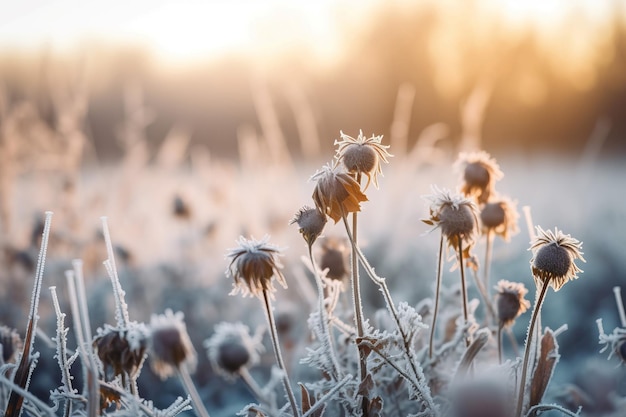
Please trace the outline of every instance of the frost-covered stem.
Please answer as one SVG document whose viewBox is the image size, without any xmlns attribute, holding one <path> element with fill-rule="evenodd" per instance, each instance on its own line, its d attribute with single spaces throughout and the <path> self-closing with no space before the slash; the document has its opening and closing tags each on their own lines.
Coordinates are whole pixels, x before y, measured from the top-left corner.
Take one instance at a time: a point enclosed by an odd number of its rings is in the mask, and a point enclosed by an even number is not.
<svg viewBox="0 0 626 417">
<path fill-rule="evenodd" d="M 485 299 L 490 299 L 490 273 L 491 261 L 493 249 L 493 233 L 494 233 L 492 228 L 488 228 L 487 231 L 486 236 L 485 259 L 484 268 L 483 287 L 485 291 Z"/>
<path fill-rule="evenodd" d="M 497 317 L 493 304 L 482 282 L 475 271 L 473 271 L 472 276 L 483 302 L 487 308 L 487 321 L 489 325 L 491 324 L 490 319 Z"/>
<path fill-rule="evenodd" d="M 626 327 L 626 315 L 622 298 L 621 293 L 621 289 L 619 286 L 615 286 L 613 289 L 615 297 L 619 315 L 621 324 L 622 327 Z"/>
<path fill-rule="evenodd" d="M 435 333 L 438 310 L 439 305 L 440 291 L 442 275 L 443 259 L 443 247 L 444 237 L 442 232 L 440 239 L 439 249 L 438 254 L 435 297 L 435 302 L 432 322 L 429 341 L 429 359 L 432 359 L 434 343 L 434 337 Z"/>
<path fill-rule="evenodd" d="M 497 333 L 497 342 L 498 352 L 499 364 L 502 364 L 502 332 L 503 326 L 501 322 L 498 326 Z"/>
<path fill-rule="evenodd" d="M 51 417 L 56 417 L 55 411 L 42 401 L 34 395 L 27 390 L 18 386 L 12 381 L 0 373 L 0 383 L 10 388 L 10 389 L 29 401 L 29 403 L 37 407 L 39 411 L 41 411 L 43 415 L 47 415 Z M 5 417 L 9 415 L 6 413 Z"/>
<path fill-rule="evenodd" d="M 193 410 L 198 417 L 209 417 L 209 414 L 203 404 L 200 396 L 191 378 L 188 369 L 183 365 L 177 368 L 179 378 L 185 390 L 189 396 L 193 405 Z"/>
<path fill-rule="evenodd" d="M 72 315 L 77 346 L 82 365 L 81 366 L 84 381 L 83 392 L 87 392 L 87 385 L 89 361 L 85 347 L 85 342 L 76 293 L 75 278 L 74 271 L 68 269 L 65 273 L 68 289 L 70 306 L 70 310 Z"/>
<path fill-rule="evenodd" d="M 291 386 L 282 355 L 279 343 L 278 342 L 278 336 L 274 317 L 268 291 L 263 289 L 263 298 L 265 310 L 266 312 L 271 335 L 272 343 L 277 363 L 282 375 L 281 376 L 285 391 L 286 391 L 290 405 L 292 410 L 293 416 L 301 417 L 300 411 L 297 405 L 296 399 Z"/>
<path fill-rule="evenodd" d="M 27 329 L 24 339 L 24 344 L 20 361 L 14 375 L 14 382 L 16 387 L 27 390 L 31 372 L 31 362 L 33 359 L 33 346 L 37 328 L 38 314 L 37 314 L 42 284 L 44 268 L 52 217 L 53 213 L 50 210 L 45 213 L 45 219 L 40 251 L 38 257 L 35 275 L 35 279 L 28 319 Z M 13 389 L 10 394 L 5 413 L 5 417 L 16 417 L 20 415 L 24 398 L 17 390 Z"/>
<path fill-rule="evenodd" d="M 115 298 L 116 308 L 116 314 L 117 324 L 119 328 L 123 328 L 127 327 L 129 321 L 128 308 L 124 297 L 125 293 L 121 287 L 115 261 L 114 253 L 110 235 L 106 216 L 102 216 L 101 219 L 108 259 L 104 261 L 104 265 L 111 279 Z"/>
<path fill-rule="evenodd" d="M 530 351 L 532 350 L 531 343 L 534 332 L 536 321 L 548 287 L 548 282 L 544 282 L 535 304 L 533 311 L 525 344 L 525 349 L 524 358 L 522 366 L 522 375 L 520 380 L 520 384 L 517 403 L 517 410 L 514 416 L 523 417 L 522 413 L 527 373 L 528 369 L 528 364 Z"/>
<path fill-rule="evenodd" d="M 538 415 L 537 412 L 554 410 L 559 412 L 567 416 L 574 417 L 580 417 L 580 412 L 583 407 L 579 407 L 578 411 L 575 413 L 558 405 L 554 404 L 539 404 L 530 408 L 525 416 L 530 417 L 536 415 Z"/>
<path fill-rule="evenodd" d="M 410 341 L 408 337 L 401 326 L 400 319 L 388 288 L 385 278 L 379 277 L 365 256 L 357 245 L 355 245 L 356 254 L 361 262 L 367 273 L 374 283 L 378 285 L 383 295 L 389 311 L 403 340 L 403 347 L 415 377 L 417 381 L 424 381 L 425 379 L 423 373 L 419 372 L 415 364 L 410 345 Z M 436 409 L 436 408 L 429 392 L 425 392 L 425 390 L 418 390 L 422 395 L 424 400 L 432 411 Z M 352 236 L 348 233 L 350 239 L 352 240 Z M 402 373 L 403 377 L 406 374 Z"/>
<path fill-rule="evenodd" d="M 254 379 L 246 367 L 241 367 L 238 372 L 239 375 L 255 397 L 260 401 L 270 406 L 271 410 L 276 410 L 275 398 L 271 396 L 266 395 Z"/>
<path fill-rule="evenodd" d="M 334 373 L 333 377 L 337 380 L 341 377 L 341 371 L 335 354 L 330 331 L 329 321 L 325 305 L 324 290 L 321 277 L 318 272 L 319 271 L 314 260 L 312 252 L 312 245 L 308 245 L 308 252 L 317 285 L 319 309 L 320 313 L 320 323 L 323 335 L 322 335 L 326 340 L 321 342 L 326 345 L 327 345 L 332 365 L 334 369 Z"/>
<path fill-rule="evenodd" d="M 459 266 L 461 277 L 461 285 L 463 309 L 464 322 L 467 324 L 468 322 L 468 309 L 467 292 L 465 274 L 465 269 L 463 255 L 463 242 L 461 236 L 457 235 L 458 245 Z M 466 347 L 469 347 L 470 341 L 466 336 Z"/>
<path fill-rule="evenodd" d="M 88 355 L 89 364 L 87 372 L 88 376 L 87 380 L 88 402 L 88 417 L 95 417 L 99 415 L 100 394 L 99 389 L 99 382 L 97 372 L 98 368 L 95 359 L 93 350 L 90 344 L 92 339 L 92 335 L 87 303 L 87 299 L 84 282 L 83 271 L 83 261 L 76 259 L 72 261 L 74 273 L 74 277 L 76 285 L 76 293 L 80 314 L 81 322 L 83 326 L 83 334 L 85 338 L 85 342 L 84 347 Z"/>
<path fill-rule="evenodd" d="M 67 332 L 64 325 L 65 314 L 61 311 L 55 285 L 48 288 L 50 290 L 57 319 L 56 342 L 57 353 L 56 353 L 58 364 L 60 368 L 62 377 L 62 383 L 67 393 L 70 394 L 74 391 L 71 383 L 72 377 L 69 371 L 69 365 L 67 361 L 67 342 L 66 338 Z M 67 417 L 71 415 L 71 402 L 68 397 L 65 403 L 64 416 Z"/>
<path fill-rule="evenodd" d="M 335 393 L 339 391 L 344 385 L 352 379 L 352 375 L 347 375 L 340 381 L 330 390 L 323 396 L 317 400 L 309 410 L 305 413 L 304 413 L 302 417 L 309 417 L 314 415 L 320 407 L 324 404 L 335 395 Z"/>
</svg>

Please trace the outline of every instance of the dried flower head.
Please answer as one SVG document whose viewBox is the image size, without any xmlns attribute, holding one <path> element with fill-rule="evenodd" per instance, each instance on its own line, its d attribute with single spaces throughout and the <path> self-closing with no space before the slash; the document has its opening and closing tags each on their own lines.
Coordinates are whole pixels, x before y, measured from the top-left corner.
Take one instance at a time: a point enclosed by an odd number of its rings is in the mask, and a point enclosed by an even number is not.
<svg viewBox="0 0 626 417">
<path fill-rule="evenodd" d="M 98 356 L 104 367 L 105 378 L 112 379 L 119 374 L 124 382 L 127 375 L 132 377 L 141 369 L 146 352 L 149 333 L 147 328 L 143 323 L 129 322 L 127 327 L 120 328 L 105 324 L 104 328 L 98 328 L 92 344 Z M 113 372 L 108 377 L 109 369 Z"/>
<path fill-rule="evenodd" d="M 364 191 L 368 186 L 372 180 L 374 185 L 378 189 L 377 174 L 382 175 L 381 162 L 389 163 L 387 158 L 393 156 L 386 151 L 390 146 L 381 144 L 383 135 L 366 138 L 361 131 L 356 139 L 347 135 L 340 131 L 341 139 L 340 141 L 335 140 L 334 144 L 338 146 L 336 153 L 336 159 L 342 161 L 349 173 L 361 173 L 366 175 L 368 179 Z"/>
<path fill-rule="evenodd" d="M 512 235 L 518 234 L 518 223 L 519 215 L 516 208 L 516 202 L 504 197 L 495 201 L 486 203 L 482 208 L 480 215 L 481 222 L 483 227 L 483 231 L 492 230 L 504 240 L 508 241 Z"/>
<path fill-rule="evenodd" d="M 177 373 L 178 369 L 184 365 L 188 370 L 193 371 L 197 362 L 196 353 L 189 336 L 184 321 L 184 314 L 180 312 L 173 313 L 171 309 L 167 309 L 163 315 L 152 315 L 150 323 L 151 334 L 150 338 L 151 368 L 162 380 Z"/>
<path fill-rule="evenodd" d="M 300 228 L 299 231 L 310 248 L 318 237 L 319 237 L 323 230 L 327 221 L 326 215 L 322 213 L 318 210 L 304 205 L 296 214 L 289 224 L 297 223 Z"/>
<path fill-rule="evenodd" d="M 22 351 L 23 343 L 17 331 L 6 326 L 2 325 L 0 328 L 0 358 L 2 361 L 0 364 L 13 363 L 17 360 L 18 353 Z"/>
<path fill-rule="evenodd" d="M 207 354 L 213 369 L 219 374 L 230 380 L 234 380 L 239 375 L 239 371 L 243 368 L 257 364 L 260 360 L 259 353 L 264 350 L 260 340 L 260 335 L 251 336 L 248 327 L 239 322 L 235 323 L 221 322 L 214 327 L 215 332 L 210 338 L 205 340 L 204 346 L 207 350 Z"/>
<path fill-rule="evenodd" d="M 247 239 L 240 237 L 238 241 L 239 246 L 228 251 L 226 257 L 232 259 L 226 271 L 226 275 L 232 277 L 234 280 L 232 295 L 236 294 L 240 291 L 243 295 L 262 296 L 263 292 L 267 291 L 271 292 L 275 291 L 272 281 L 273 276 L 284 288 L 288 288 L 285 279 L 280 269 L 282 266 L 278 258 L 281 253 L 281 249 L 276 246 L 269 244 L 269 237 L 265 236 L 262 240 Z"/>
<path fill-rule="evenodd" d="M 462 171 L 462 181 L 461 192 L 467 196 L 474 196 L 479 203 L 486 203 L 494 192 L 495 186 L 495 182 L 504 176 L 496 161 L 485 151 L 465 153 L 465 152 L 460 153 L 455 165 L 456 169 Z"/>
<path fill-rule="evenodd" d="M 459 194 L 454 194 L 446 189 L 442 190 L 434 186 L 432 186 L 433 194 L 424 197 L 431 201 L 430 210 L 430 217 L 422 222 L 441 229 L 442 233 L 447 239 L 450 246 L 457 248 L 459 238 L 467 244 L 466 249 L 473 245 L 477 229 L 478 222 L 476 205 L 470 200 Z M 467 255 L 469 259 L 469 249 Z"/>
<path fill-rule="evenodd" d="M 570 280 L 578 278 L 578 273 L 583 271 L 575 264 L 575 260 L 579 259 L 585 263 L 581 249 L 583 244 L 569 235 L 564 234 L 558 229 L 544 231 L 541 227 L 537 226 L 536 229 L 537 233 L 535 238 L 531 243 L 530 249 L 533 253 L 533 257 L 530 262 L 533 276 L 537 285 L 541 282 L 548 284 L 557 292 L 564 284 Z"/>
<path fill-rule="evenodd" d="M 339 239 L 329 239 L 324 240 L 322 244 L 322 249 L 319 261 L 319 265 L 322 270 L 329 269 L 325 277 L 335 280 L 340 281 L 347 277 L 349 272 L 347 264 L 347 257 L 349 254 L 348 247 L 342 243 Z"/>
<path fill-rule="evenodd" d="M 514 323 L 515 319 L 525 312 L 530 308 L 530 302 L 524 298 L 528 291 L 522 283 L 517 283 L 504 280 L 500 280 L 495 287 L 496 293 L 496 301 L 497 315 L 501 326 L 508 327 Z"/>
<path fill-rule="evenodd" d="M 363 193 L 358 182 L 348 173 L 340 170 L 338 166 L 337 159 L 332 164 L 328 164 L 324 166 L 311 177 L 312 180 L 317 182 L 312 197 L 318 210 L 322 213 L 332 218 L 336 223 L 344 216 L 351 212 L 356 212 L 360 211 L 360 202 L 367 201 L 367 197 Z"/>
</svg>

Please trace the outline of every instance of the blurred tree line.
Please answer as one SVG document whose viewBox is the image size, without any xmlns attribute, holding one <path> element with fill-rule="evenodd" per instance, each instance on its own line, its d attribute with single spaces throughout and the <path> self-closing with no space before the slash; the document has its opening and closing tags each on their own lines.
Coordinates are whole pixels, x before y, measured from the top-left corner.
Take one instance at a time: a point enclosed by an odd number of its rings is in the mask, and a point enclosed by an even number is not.
<svg viewBox="0 0 626 417">
<path fill-rule="evenodd" d="M 580 9 L 572 8 L 548 34 L 531 25 L 512 28 L 510 23 L 478 6 L 482 3 L 468 0 L 451 9 L 430 1 L 418 7 L 382 7 L 376 17 L 359 33 L 343 33 L 347 46 L 339 59 L 329 65 L 318 65 L 308 50 L 298 49 L 273 62 L 260 62 L 241 56 L 226 56 L 219 60 L 181 67 L 162 67 L 160 61 L 141 48 L 131 46 L 119 47 L 91 42 L 70 56 L 43 49 L 37 54 L 15 51 L 0 52 L 0 85 L 2 114 L 24 100 L 33 103 L 42 119 L 54 130 L 59 119 L 55 114 L 54 98 L 63 89 L 86 99 L 85 131 L 99 160 L 114 160 L 124 152 L 119 133 L 129 112 L 124 103 L 129 86 L 139 86 L 149 117 L 145 120 L 147 142 L 156 148 L 173 126 L 183 126 L 191 132 L 191 143 L 207 143 L 213 155 L 237 157 L 238 136 L 244 130 L 259 132 L 263 130 L 259 106 L 270 106 L 289 148 L 295 156 L 302 153 L 303 111 L 315 122 L 308 125 L 310 135 L 329 151 L 340 130 L 355 136 L 361 128 L 365 133 L 390 135 L 400 91 L 404 91 L 408 112 L 407 147 L 411 147 L 425 128 L 439 122 L 448 127 L 445 143 L 454 147 L 461 139 L 464 117 L 476 117 L 483 148 L 493 151 L 531 152 L 551 151 L 578 156 L 583 151 L 599 121 L 607 128 L 600 147 L 606 156 L 626 153 L 626 34 L 622 1 L 612 3 L 612 20 L 596 24 Z M 462 107 L 468 103 L 476 107 L 474 114 L 463 114 Z"/>
</svg>

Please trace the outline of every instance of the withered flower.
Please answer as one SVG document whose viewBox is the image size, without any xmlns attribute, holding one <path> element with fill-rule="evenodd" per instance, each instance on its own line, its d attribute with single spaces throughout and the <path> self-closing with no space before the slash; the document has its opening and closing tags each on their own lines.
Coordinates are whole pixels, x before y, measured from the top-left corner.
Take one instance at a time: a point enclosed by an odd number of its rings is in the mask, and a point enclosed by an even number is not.
<svg viewBox="0 0 626 417">
<path fill-rule="evenodd" d="M 241 292 L 243 296 L 248 295 L 262 297 L 264 291 L 274 292 L 275 290 L 271 279 L 275 277 L 279 284 L 285 288 L 288 288 L 285 279 L 281 271 L 282 265 L 279 260 L 281 253 L 281 249 L 269 243 L 269 237 L 265 236 L 262 240 L 247 239 L 240 237 L 238 241 L 239 246 L 228 251 L 226 257 L 232 259 L 226 271 L 226 275 L 232 277 L 234 280 L 232 295 Z"/>
<path fill-rule="evenodd" d="M 336 159 L 332 164 L 328 164 L 324 166 L 311 177 L 311 180 L 317 182 L 312 197 L 318 210 L 322 213 L 329 216 L 337 223 L 341 218 L 349 213 L 360 211 L 360 203 L 367 200 L 366 195 L 361 191 L 359 183 L 347 172 L 340 170 Z"/>
<path fill-rule="evenodd" d="M 558 229 L 544 231 L 539 225 L 536 228 L 537 233 L 535 238 L 531 243 L 530 249 L 533 253 L 533 257 L 530 262 L 533 276 L 538 287 L 540 282 L 550 285 L 557 292 L 566 282 L 578 278 L 578 273 L 583 271 L 575 264 L 575 260 L 579 259 L 585 263 L 581 249 L 583 244 L 569 235 L 564 234 Z"/>
<path fill-rule="evenodd" d="M 167 309 L 163 315 L 152 315 L 150 323 L 151 334 L 150 339 L 151 365 L 152 369 L 161 379 L 165 379 L 176 374 L 181 367 L 186 367 L 186 370 L 194 370 L 197 362 L 196 353 L 189 336 L 184 321 L 184 316 L 182 312 L 173 313 L 171 309 Z"/>
<path fill-rule="evenodd" d="M 104 368 L 105 378 L 112 379 L 119 374 L 124 382 L 127 375 L 133 378 L 140 369 L 146 353 L 147 347 L 147 341 L 149 332 L 147 328 L 143 323 L 129 322 L 127 327 L 120 328 L 105 324 L 104 328 L 98 328 L 92 344 Z M 110 369 L 112 374 L 108 375 Z"/>
<path fill-rule="evenodd" d="M 364 188 L 364 191 L 373 180 L 374 187 L 378 188 L 377 174 L 382 175 L 381 162 L 389 163 L 387 158 L 392 156 L 387 150 L 390 146 L 381 144 L 383 135 L 366 138 L 361 131 L 356 139 L 340 131 L 341 139 L 340 141 L 335 140 L 334 145 L 338 146 L 336 153 L 336 158 L 342 162 L 348 171 L 353 174 L 357 173 L 361 173 L 367 176 L 368 180 Z"/>
<path fill-rule="evenodd" d="M 502 327 L 509 327 L 514 323 L 515 319 L 525 312 L 530 308 L 530 302 L 524 298 L 528 291 L 522 283 L 511 282 L 506 280 L 500 280 L 495 287 L 496 293 L 496 303 L 498 319 Z"/>
<path fill-rule="evenodd" d="M 319 261 L 319 265 L 322 270 L 329 269 L 325 277 L 338 281 L 340 281 L 349 275 L 349 269 L 347 263 L 347 258 L 349 254 L 348 247 L 342 243 L 339 239 L 325 239 L 322 244 L 322 249 Z"/>
<path fill-rule="evenodd" d="M 235 323 L 221 322 L 214 327 L 215 333 L 208 339 L 204 341 L 204 346 L 207 350 L 207 355 L 214 370 L 219 374 L 230 380 L 235 379 L 239 374 L 242 368 L 252 366 L 258 363 L 260 359 L 259 353 L 263 351 L 264 349 L 259 337 L 250 335 L 249 328 L 241 323 Z"/>
<path fill-rule="evenodd" d="M 486 203 L 495 190 L 495 182 L 504 176 L 496 161 L 485 151 L 478 152 L 461 152 L 455 164 L 455 169 L 462 172 L 462 181 L 461 191 L 464 195 L 476 197 L 478 203 Z"/>
<path fill-rule="evenodd" d="M 299 227 L 299 230 L 308 246 L 311 247 L 315 241 L 321 234 L 327 221 L 326 215 L 322 213 L 318 210 L 304 205 L 296 214 L 289 224 L 297 223 Z"/>
<path fill-rule="evenodd" d="M 504 241 L 508 241 L 512 235 L 518 233 L 518 223 L 519 215 L 516 209 L 516 202 L 512 201 L 509 198 L 503 197 L 494 201 L 486 203 L 482 208 L 480 213 L 480 217 L 484 232 L 492 231 L 501 236 Z"/>
</svg>

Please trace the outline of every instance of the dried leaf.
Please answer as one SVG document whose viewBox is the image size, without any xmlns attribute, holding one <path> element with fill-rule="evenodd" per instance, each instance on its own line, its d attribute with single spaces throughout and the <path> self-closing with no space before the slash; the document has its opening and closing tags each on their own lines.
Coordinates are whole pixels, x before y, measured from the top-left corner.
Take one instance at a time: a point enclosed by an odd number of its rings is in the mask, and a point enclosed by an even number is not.
<svg viewBox="0 0 626 417">
<path fill-rule="evenodd" d="M 480 351 L 486 344 L 489 338 L 490 330 L 488 329 L 481 329 L 475 333 L 475 338 L 467 349 L 464 353 L 458 366 L 456 376 L 461 377 L 465 376 L 472 362 L 477 355 Z"/>
<path fill-rule="evenodd" d="M 368 408 L 368 416 L 371 417 L 380 417 L 384 414 L 382 414 L 383 405 L 383 401 L 381 397 L 377 396 L 372 399 L 369 403 Z"/>
<path fill-rule="evenodd" d="M 530 400 L 529 407 L 532 407 L 540 403 L 547 388 L 549 382 L 553 374 L 555 366 L 559 359 L 558 346 L 555 339 L 554 332 L 547 328 L 541 340 L 541 347 L 538 362 L 533 374 L 530 390 Z"/>
<path fill-rule="evenodd" d="M 374 383 L 371 374 L 368 374 L 365 379 L 361 381 L 357 394 L 358 395 L 368 398 L 369 396 L 370 391 L 374 388 Z"/>
<path fill-rule="evenodd" d="M 307 389 L 302 383 L 298 383 L 301 389 L 302 405 L 302 413 L 304 414 L 308 412 L 316 403 L 315 398 Z M 311 415 L 311 417 L 322 417 L 325 409 L 325 405 L 320 405 Z"/>
</svg>

